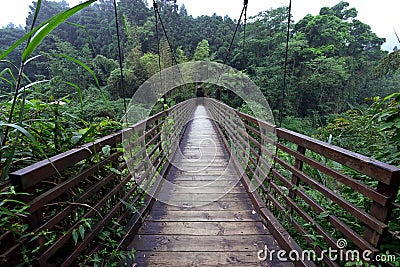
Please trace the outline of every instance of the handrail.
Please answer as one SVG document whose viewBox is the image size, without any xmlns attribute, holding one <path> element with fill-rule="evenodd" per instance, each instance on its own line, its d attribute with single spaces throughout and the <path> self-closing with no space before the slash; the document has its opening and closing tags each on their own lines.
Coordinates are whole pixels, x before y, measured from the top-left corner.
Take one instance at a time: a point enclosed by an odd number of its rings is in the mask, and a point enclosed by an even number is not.
<svg viewBox="0 0 400 267">
<path fill-rule="evenodd" d="M 258 212 L 267 223 L 268 228 L 283 249 L 300 253 L 304 250 L 312 248 L 330 266 L 339 266 L 336 262 L 323 253 L 327 248 L 368 250 L 378 254 L 378 248 L 387 232 L 392 210 L 400 208 L 399 203 L 394 203 L 400 185 L 400 169 L 364 156 L 273 125 L 241 112 L 213 99 L 205 98 L 202 102 L 211 114 L 227 148 L 234 154 L 233 161 L 239 173 L 243 173 L 242 182 Z M 151 193 L 156 192 L 163 181 L 162 177 L 169 168 L 168 158 L 174 154 L 186 126 L 192 115 L 197 100 L 190 100 L 181 103 L 166 111 L 161 112 L 120 132 L 102 138 L 35 164 L 10 174 L 10 180 L 19 192 L 26 192 L 31 194 L 21 196 L 21 200 L 29 204 L 29 216 L 25 219 L 29 226 L 29 231 L 40 236 L 35 242 L 25 244 L 40 247 L 36 260 L 39 265 L 73 265 L 80 255 L 94 253 L 102 249 L 100 242 L 96 242 L 97 235 L 106 227 L 124 226 L 124 233 L 118 244 L 119 249 L 127 247 L 141 223 L 141 219 L 151 208 L 154 201 Z M 11 265 L 22 248 L 19 242 L 10 248 L 0 247 L 1 258 Z M 90 221 L 92 227 L 85 229 L 85 236 L 73 242 L 73 232 L 84 226 L 84 221 Z M 337 241 L 344 238 L 349 241 L 349 248 L 338 247 Z M 296 266 L 315 266 L 311 261 L 294 261 Z M 123 203 L 129 203 L 138 210 L 133 211 Z M 54 236 L 39 235 L 44 231 Z M 352 221 L 347 220 L 348 214 L 352 215 Z M 1 241 L 10 236 L 0 236 Z M 364 200 L 363 204 L 358 203 L 359 198 Z M 61 236 L 59 229 L 65 231 Z"/>
<path fill-rule="evenodd" d="M 229 143 L 229 147 L 236 157 L 236 168 L 245 174 L 242 179 L 253 201 L 266 221 L 268 228 L 286 251 L 295 250 L 301 255 L 300 243 L 304 249 L 311 248 L 322 257 L 328 266 L 337 266 L 339 264 L 322 252 L 329 247 L 336 250 L 356 248 L 362 251 L 368 250 L 378 254 L 378 248 L 387 232 L 392 209 L 396 207 L 395 200 L 399 189 L 400 179 L 400 169 L 396 167 L 286 129 L 280 128 L 238 111 L 216 100 L 208 99 L 204 102 Z M 349 241 L 349 246 L 345 248 L 337 246 L 338 240 L 344 238 Z M 294 264 L 302 267 L 311 265 L 300 261 Z M 345 219 L 349 213 L 354 218 L 352 223 Z M 359 198 L 365 201 L 361 206 L 358 202 Z"/>
<path fill-rule="evenodd" d="M 79 255 L 90 255 L 101 249 L 101 242 L 95 240 L 104 227 L 125 227 L 124 234 L 118 242 L 121 249 L 125 249 L 130 242 L 131 234 L 139 228 L 141 220 L 150 209 L 155 200 L 144 192 L 155 192 L 163 181 L 162 177 L 169 167 L 168 158 L 180 140 L 172 135 L 180 135 L 191 116 L 195 102 L 186 101 L 159 113 L 124 130 L 39 162 L 10 174 L 10 180 L 18 192 L 26 192 L 31 195 L 23 195 L 20 200 L 28 204 L 29 215 L 25 220 L 29 227 L 28 231 L 40 236 L 35 242 L 28 242 L 31 237 L 19 242 L 12 248 L 0 248 L 0 256 L 7 265 L 13 265 L 20 256 L 23 242 L 25 246 L 40 247 L 35 262 L 41 266 L 56 265 L 67 266 L 75 264 Z M 125 160 L 127 151 L 122 152 L 122 145 L 126 145 L 129 140 L 130 159 Z M 79 235 L 81 227 L 85 227 L 84 236 Z M 79 234 L 77 240 L 73 240 L 74 232 Z M 51 236 L 40 234 L 44 231 L 51 234 Z M 90 229 L 85 222 L 90 222 Z M 132 139 L 125 138 L 128 134 Z M 137 211 L 131 210 L 132 205 Z"/>
</svg>

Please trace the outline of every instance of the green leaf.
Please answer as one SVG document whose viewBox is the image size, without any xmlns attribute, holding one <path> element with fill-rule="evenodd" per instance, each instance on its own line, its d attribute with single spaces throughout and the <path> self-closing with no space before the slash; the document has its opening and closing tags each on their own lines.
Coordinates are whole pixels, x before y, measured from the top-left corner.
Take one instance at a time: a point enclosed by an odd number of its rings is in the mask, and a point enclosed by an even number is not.
<svg viewBox="0 0 400 267">
<path fill-rule="evenodd" d="M 389 123 L 384 123 L 380 126 L 380 130 L 383 131 L 388 130 L 393 128 L 394 124 L 393 122 L 387 122 Z"/>
<path fill-rule="evenodd" d="M 59 56 L 67 59 L 81 66 L 82 67 L 91 74 L 95 81 L 97 87 L 100 88 L 100 86 L 99 82 L 95 73 L 91 68 L 81 61 L 77 59 L 72 57 L 65 54 L 56 54 L 56 56 Z"/>
<path fill-rule="evenodd" d="M 101 95 L 108 108 L 111 110 L 111 108 L 109 102 L 100 86 L 98 79 L 95 73 L 91 68 L 81 61 L 77 59 L 67 55 L 63 54 L 56 54 L 56 56 L 59 56 L 67 59 L 79 65 L 83 68 L 90 73 L 94 80 L 98 89 L 99 89 Z"/>
<path fill-rule="evenodd" d="M 323 211 L 325 212 L 321 212 L 317 217 L 320 219 L 328 217 L 330 215 L 330 211 Z"/>
<path fill-rule="evenodd" d="M 81 237 L 83 240 L 85 236 L 85 229 L 81 224 L 78 229 Z"/>
<path fill-rule="evenodd" d="M 83 143 L 90 134 L 94 134 L 96 131 L 98 126 L 96 125 L 92 125 L 94 126 L 91 126 L 88 130 L 84 132 L 77 142 L 74 144 L 77 146 Z"/>
<path fill-rule="evenodd" d="M 138 212 L 137 208 L 135 207 L 131 204 L 120 198 L 120 201 L 126 206 L 134 212 L 136 212 L 134 213 Z"/>
<path fill-rule="evenodd" d="M 0 60 L 6 57 L 7 56 L 20 45 L 27 39 L 36 32 L 36 31 L 40 26 L 40 25 L 33 30 L 25 35 L 20 39 L 17 41 L 5 51 L 0 55 Z M 45 24 L 48 21 L 44 22 L 41 25 Z"/>
<path fill-rule="evenodd" d="M 72 232 L 72 236 L 75 244 L 76 245 L 78 241 L 78 233 L 76 229 L 75 228 Z"/>
<path fill-rule="evenodd" d="M 10 127 L 15 129 L 19 131 L 25 135 L 40 151 L 44 153 L 44 152 L 37 141 L 27 130 L 20 126 L 13 124 L 5 123 L 1 123 L 0 121 L 0 127 L 3 126 Z"/>
<path fill-rule="evenodd" d="M 75 135 L 71 137 L 71 144 L 75 146 L 76 146 L 76 145 L 79 141 L 80 139 L 81 141 L 82 135 Z"/>
<path fill-rule="evenodd" d="M 44 39 L 51 32 L 58 26 L 69 18 L 76 13 L 98 0 L 90 0 L 80 4 L 54 16 L 50 21 L 38 29 L 36 35 L 32 38 L 30 42 L 24 51 L 22 55 L 22 60 L 24 63 L 27 59 L 41 43 Z"/>
<path fill-rule="evenodd" d="M 103 146 L 102 151 L 105 157 L 109 157 L 111 152 L 111 147 L 108 145 L 104 146 L 104 148 Z"/>
<path fill-rule="evenodd" d="M 119 175 L 123 175 L 122 172 L 114 168 L 110 168 L 111 171 Z"/>
</svg>

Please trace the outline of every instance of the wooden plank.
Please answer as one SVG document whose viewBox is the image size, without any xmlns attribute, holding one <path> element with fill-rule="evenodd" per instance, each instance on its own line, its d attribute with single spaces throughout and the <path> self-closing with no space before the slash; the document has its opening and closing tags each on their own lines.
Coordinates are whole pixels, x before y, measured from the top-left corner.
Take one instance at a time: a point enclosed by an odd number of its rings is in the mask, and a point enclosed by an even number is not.
<svg viewBox="0 0 400 267">
<path fill-rule="evenodd" d="M 157 211 L 151 212 L 149 216 L 149 220 L 163 222 L 171 221 L 178 222 L 176 221 L 193 222 L 202 222 L 215 221 L 213 222 L 231 221 L 235 222 L 240 221 L 246 221 L 253 222 L 259 220 L 258 214 L 254 214 L 254 210 L 252 209 L 250 210 L 239 210 L 233 211 L 229 210 L 217 211 L 209 211 L 175 210 Z"/>
<path fill-rule="evenodd" d="M 230 201 L 240 201 L 243 199 L 247 199 L 248 197 L 247 193 L 230 193 L 226 194 L 222 193 L 223 194 L 213 193 L 215 194 L 207 193 L 203 194 L 197 193 L 194 194 L 190 193 L 174 194 L 171 192 L 167 192 L 165 193 L 161 192 L 161 193 L 154 196 L 158 199 L 172 199 L 175 201 L 185 201 L 206 202 L 213 201 L 217 200 L 222 199 L 225 201 L 229 200 Z"/>
<path fill-rule="evenodd" d="M 181 222 L 169 221 L 165 221 L 161 223 L 152 221 L 146 221 L 143 225 L 142 231 L 147 235 L 182 235 L 193 236 L 206 235 L 210 236 L 225 235 L 254 235 L 267 234 L 268 232 L 265 226 L 261 221 L 255 222 L 250 221 L 230 222 L 222 221 L 224 222 L 197 222 L 187 221 Z"/>
<path fill-rule="evenodd" d="M 231 186 L 219 186 L 219 187 L 207 185 L 194 184 L 194 186 L 183 187 L 179 184 L 175 184 L 175 186 L 173 189 L 168 191 L 167 193 L 172 194 L 214 194 L 235 193 L 246 193 L 246 191 L 242 188 Z M 163 194 L 164 193 L 161 188 L 161 194 Z"/>
<path fill-rule="evenodd" d="M 256 254 L 259 250 L 265 249 L 265 245 L 269 245 L 273 246 L 275 241 L 273 237 L 268 234 L 260 235 L 241 236 L 237 235 L 229 236 L 197 236 L 194 238 L 193 236 L 167 235 L 137 235 L 128 249 L 135 249 L 139 251 L 162 251 L 179 252 L 177 251 L 198 252 L 248 252 Z"/>
<path fill-rule="evenodd" d="M 241 210 L 248 210 L 253 208 L 250 199 L 247 199 L 240 202 L 220 200 L 209 203 L 205 202 L 195 202 L 199 205 L 191 206 L 187 205 L 183 206 L 178 206 L 170 205 L 157 201 L 154 205 L 152 211 L 161 210 L 190 210 L 205 211 L 203 210 L 210 211 L 233 210 L 243 209 Z"/>
<path fill-rule="evenodd" d="M 206 111 L 204 107 L 196 109 L 194 118 L 189 125 L 180 145 L 180 153 L 173 160 L 173 166 L 165 179 L 175 186 L 162 188 L 155 198 L 165 200 L 175 205 L 168 205 L 160 201 L 156 202 L 141 228 L 128 248 L 137 250 L 136 263 L 140 266 L 193 266 L 193 262 L 198 266 L 265 266 L 266 262 L 260 262 L 257 257 L 257 252 L 264 249 L 266 244 L 271 249 L 279 249 L 274 239 L 261 221 L 261 219 L 254 209 L 247 192 L 242 184 L 233 164 L 229 162 L 230 157 L 213 123 L 208 118 L 196 118 L 200 116 L 208 116 Z M 275 261 L 274 266 L 279 263 Z"/>
<path fill-rule="evenodd" d="M 212 253 L 206 252 L 164 252 L 160 251 L 152 252 L 142 252 L 140 251 L 135 254 L 136 258 L 135 263 L 139 266 L 196 266 L 213 267 L 218 266 L 218 267 L 241 266 L 239 267 L 246 266 L 250 267 L 257 266 L 292 267 L 293 263 L 281 262 L 275 258 L 273 261 L 267 261 L 263 262 L 258 260 L 257 253 L 251 252 L 216 252 Z"/>
<path fill-rule="evenodd" d="M 236 183 L 240 181 L 240 178 L 236 176 L 228 176 L 222 175 L 214 176 L 204 175 L 200 176 L 196 175 L 197 176 L 189 175 L 185 175 L 180 177 L 176 177 L 170 180 L 168 179 L 171 183 L 178 184 L 182 183 L 182 185 L 184 184 L 196 182 L 197 183 L 216 183 L 231 182 Z"/>
<path fill-rule="evenodd" d="M 243 187 L 238 178 L 234 177 L 236 179 L 228 179 L 220 180 L 222 179 L 214 180 L 193 180 L 192 177 L 187 177 L 187 179 L 182 179 L 173 181 L 169 181 L 172 183 L 182 187 L 193 187 L 195 186 L 200 187 L 204 186 L 223 187 L 230 187 L 234 186 L 239 188 Z"/>
</svg>

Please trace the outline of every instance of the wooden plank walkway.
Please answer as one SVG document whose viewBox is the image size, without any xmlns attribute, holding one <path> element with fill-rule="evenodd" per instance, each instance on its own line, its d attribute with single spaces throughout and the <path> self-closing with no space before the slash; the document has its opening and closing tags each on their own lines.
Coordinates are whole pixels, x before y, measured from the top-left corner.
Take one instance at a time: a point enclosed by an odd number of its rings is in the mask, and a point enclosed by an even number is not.
<svg viewBox="0 0 400 267">
<path fill-rule="evenodd" d="M 246 191 L 242 185 L 236 172 L 229 160 L 229 156 L 204 106 L 199 104 L 195 111 L 193 119 L 188 126 L 182 140 L 179 153 L 175 157 L 173 166 L 167 176 L 167 181 L 170 181 L 172 186 L 163 187 L 157 197 L 160 201 L 156 202 L 129 248 L 136 250 L 136 266 L 288 266 L 294 266 L 290 263 L 282 263 L 275 259 L 262 262 L 257 258 L 257 252 L 266 247 L 276 250 L 280 249 L 272 236 L 264 226 L 254 209 Z"/>
</svg>

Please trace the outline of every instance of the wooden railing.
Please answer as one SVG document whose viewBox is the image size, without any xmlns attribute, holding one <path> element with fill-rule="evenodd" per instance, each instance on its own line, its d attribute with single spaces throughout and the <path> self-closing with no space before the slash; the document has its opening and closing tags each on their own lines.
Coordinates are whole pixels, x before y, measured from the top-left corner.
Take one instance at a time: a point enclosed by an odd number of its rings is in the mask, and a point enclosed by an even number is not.
<svg viewBox="0 0 400 267">
<path fill-rule="evenodd" d="M 304 249 L 312 249 L 330 266 L 340 266 L 338 262 L 332 260 L 325 251 L 329 248 L 344 252 L 353 249 L 364 251 L 368 250 L 376 254 L 384 236 L 388 234 L 388 226 L 392 210 L 400 207 L 395 202 L 400 182 L 400 169 L 356 153 L 331 145 L 289 130 L 277 127 L 240 112 L 216 100 L 207 99 L 205 103 L 217 124 L 226 138 L 226 144 L 236 157 L 236 168 L 245 174 L 242 179 L 260 213 L 267 222 L 268 227 L 285 251 L 297 251 L 300 256 Z M 297 261 L 296 266 L 313 266 L 313 262 Z"/>
<path fill-rule="evenodd" d="M 400 172 L 398 168 L 273 125 L 240 112 L 215 100 L 206 98 L 200 102 L 208 108 L 221 134 L 227 137 L 223 141 L 235 156 L 231 157 L 239 173 L 243 173 L 242 181 L 259 213 L 264 219 L 268 228 L 285 251 L 296 251 L 300 254 L 307 248 L 317 252 L 330 267 L 340 265 L 322 252 L 328 248 L 369 250 L 378 254 L 378 248 L 387 232 L 393 208 L 398 214 L 399 204 L 394 203 L 399 188 Z M 151 208 L 154 201 L 153 196 L 163 181 L 163 176 L 169 166 L 168 158 L 173 155 L 196 104 L 196 100 L 190 100 L 155 115 L 120 132 L 40 162 L 11 174 L 9 178 L 18 191 L 30 195 L 21 195 L 21 200 L 29 205 L 29 214 L 25 221 L 29 226 L 27 238 L 18 240 L 9 232 L 0 237 L 0 241 L 9 240 L 1 243 L 0 260 L 7 266 L 21 260 L 22 249 L 38 249 L 34 264 L 46 265 L 73 265 L 104 249 L 104 240 L 99 239 L 103 232 L 119 233 L 118 242 L 111 250 L 125 250 L 139 226 L 143 217 Z M 314 266 L 313 261 L 295 261 L 296 266 Z M 347 247 L 338 247 L 338 239 L 348 239 Z"/>
<path fill-rule="evenodd" d="M 130 241 L 131 235 L 140 225 L 141 220 L 154 201 L 151 192 L 155 192 L 162 181 L 162 177 L 168 168 L 168 158 L 179 141 L 179 137 L 191 116 L 195 102 L 186 101 L 166 111 L 161 112 L 118 133 L 108 136 L 40 162 L 10 174 L 10 180 L 19 193 L 30 193 L 20 199 L 29 205 L 29 215 L 24 219 L 29 226 L 27 233 L 31 233 L 24 239 L 16 240 L 9 231 L 0 239 L 11 241 L 0 251 L 2 264 L 12 266 L 17 262 L 22 262 L 22 249 L 38 250 L 32 264 L 43 266 L 63 266 L 76 265 L 77 258 L 82 263 L 90 256 L 104 249 L 103 242 L 113 238 L 117 243 L 111 249 L 110 254 L 118 250 L 123 251 Z M 114 232 L 120 237 L 103 235 L 103 240 L 99 239 L 101 232 L 109 234 Z M 31 242 L 33 236 L 40 237 Z M 120 147 L 122 138 L 124 148 Z"/>
</svg>

